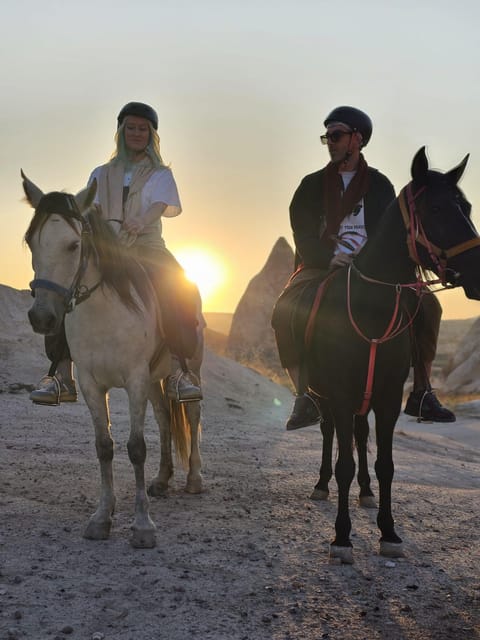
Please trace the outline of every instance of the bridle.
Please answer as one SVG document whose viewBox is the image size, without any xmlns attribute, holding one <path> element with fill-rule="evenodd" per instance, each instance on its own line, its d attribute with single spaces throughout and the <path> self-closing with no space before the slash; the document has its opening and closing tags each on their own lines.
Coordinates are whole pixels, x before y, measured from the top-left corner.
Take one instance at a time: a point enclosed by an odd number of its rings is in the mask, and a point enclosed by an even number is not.
<svg viewBox="0 0 480 640">
<path fill-rule="evenodd" d="M 35 279 L 30 282 L 31 295 L 35 298 L 35 291 L 40 288 L 49 290 L 59 295 L 63 302 L 64 308 L 64 314 L 71 312 L 75 307 L 78 304 L 89 298 L 92 293 L 100 286 L 101 280 L 90 288 L 80 283 L 86 271 L 92 248 L 91 238 L 92 232 L 88 219 L 81 214 L 77 204 L 73 196 L 69 194 L 62 194 L 56 194 L 57 198 L 55 205 L 55 210 L 49 210 L 48 201 L 41 203 L 48 195 L 41 198 L 36 210 L 36 212 L 40 211 L 44 207 L 43 211 L 46 215 L 50 215 L 54 213 L 58 214 L 65 218 L 69 218 L 78 221 L 81 227 L 80 236 L 80 259 L 78 267 L 70 287 L 66 288 L 50 280 L 44 279 Z M 62 202 L 57 202 L 60 195 Z"/>
<path fill-rule="evenodd" d="M 414 263 L 421 267 L 423 266 L 419 257 L 417 244 L 419 244 L 426 249 L 433 263 L 437 268 L 440 281 L 444 288 L 451 288 L 459 285 L 456 283 L 448 283 L 446 277 L 448 270 L 448 260 L 475 247 L 480 245 L 480 237 L 475 237 L 454 246 L 448 249 L 442 249 L 433 244 L 427 237 L 420 219 L 416 211 L 415 202 L 416 198 L 426 189 L 423 187 L 414 194 L 412 182 L 405 187 L 401 191 L 398 198 L 399 205 L 407 232 L 407 244 L 410 257 Z M 458 280 L 460 274 L 455 274 L 455 279 Z"/>
</svg>

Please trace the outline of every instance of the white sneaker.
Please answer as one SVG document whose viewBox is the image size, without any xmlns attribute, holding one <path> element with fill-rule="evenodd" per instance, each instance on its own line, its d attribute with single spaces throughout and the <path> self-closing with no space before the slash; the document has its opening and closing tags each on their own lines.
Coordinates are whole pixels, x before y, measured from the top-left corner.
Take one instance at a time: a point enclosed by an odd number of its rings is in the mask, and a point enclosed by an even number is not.
<svg viewBox="0 0 480 640">
<path fill-rule="evenodd" d="M 40 382 L 37 388 L 30 393 L 30 398 L 34 404 L 52 405 L 53 406 L 58 405 L 62 402 L 76 402 L 78 398 L 78 395 L 75 384 L 73 380 L 67 384 L 60 380 L 56 377 L 44 376 Z"/>
<path fill-rule="evenodd" d="M 166 385 L 166 392 L 169 398 L 178 402 L 189 402 L 200 401 L 203 397 L 201 389 L 199 385 L 194 383 L 191 378 L 196 376 L 190 372 L 187 373 L 180 369 L 179 368 L 176 372 L 168 377 Z"/>
</svg>

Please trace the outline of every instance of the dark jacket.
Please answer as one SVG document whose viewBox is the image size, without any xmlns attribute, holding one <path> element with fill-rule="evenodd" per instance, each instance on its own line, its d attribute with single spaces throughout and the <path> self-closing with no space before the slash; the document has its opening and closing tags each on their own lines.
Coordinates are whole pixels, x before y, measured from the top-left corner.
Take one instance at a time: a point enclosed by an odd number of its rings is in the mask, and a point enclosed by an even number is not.
<svg viewBox="0 0 480 640">
<path fill-rule="evenodd" d="M 333 250 L 325 243 L 321 242 L 321 233 L 325 225 L 324 192 L 324 179 L 325 168 L 305 176 L 294 194 L 290 207 L 290 220 L 297 252 L 296 265 L 302 263 L 307 267 L 327 269 L 333 256 Z M 368 167 L 369 177 L 368 190 L 364 200 L 364 208 L 366 232 L 369 237 L 374 230 L 380 217 L 390 203 L 395 197 L 394 187 L 388 179 L 376 169 Z"/>
</svg>

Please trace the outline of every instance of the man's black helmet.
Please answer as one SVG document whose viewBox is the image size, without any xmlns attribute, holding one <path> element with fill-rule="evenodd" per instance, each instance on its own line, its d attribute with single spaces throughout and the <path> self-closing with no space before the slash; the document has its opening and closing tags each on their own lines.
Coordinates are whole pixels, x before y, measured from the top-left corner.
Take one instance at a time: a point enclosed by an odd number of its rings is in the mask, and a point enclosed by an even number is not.
<svg viewBox="0 0 480 640">
<path fill-rule="evenodd" d="M 341 106 L 334 109 L 327 117 L 324 122 L 325 127 L 335 122 L 343 123 L 352 129 L 352 131 L 357 131 L 362 134 L 363 142 L 363 146 L 366 146 L 371 137 L 373 128 L 371 120 L 367 114 L 356 108 L 349 106 Z"/>
<path fill-rule="evenodd" d="M 120 127 L 125 117 L 130 115 L 144 118 L 150 121 L 156 131 L 158 128 L 158 116 L 155 110 L 150 106 L 144 103 L 138 102 L 130 102 L 123 107 L 118 115 L 117 120 L 118 125 L 117 128 Z"/>
</svg>

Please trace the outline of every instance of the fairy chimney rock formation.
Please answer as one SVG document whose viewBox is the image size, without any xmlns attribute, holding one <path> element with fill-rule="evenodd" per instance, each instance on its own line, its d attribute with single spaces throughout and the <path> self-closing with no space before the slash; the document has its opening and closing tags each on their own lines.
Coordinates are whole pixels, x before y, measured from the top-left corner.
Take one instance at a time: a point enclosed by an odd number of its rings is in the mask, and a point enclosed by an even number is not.
<svg viewBox="0 0 480 640">
<path fill-rule="evenodd" d="M 477 348 L 480 344 L 480 317 L 473 324 L 459 345 L 445 372 L 447 374 L 443 387 L 444 392 L 456 395 L 475 395 L 480 393 L 480 349 Z"/>
<path fill-rule="evenodd" d="M 232 319 L 232 323 L 227 345 L 227 355 L 266 374 L 284 375 L 279 362 L 271 321 L 272 309 L 294 268 L 294 254 L 293 250 L 284 237 L 280 237 L 276 242 L 262 270 L 252 278 L 238 304 Z"/>
</svg>

